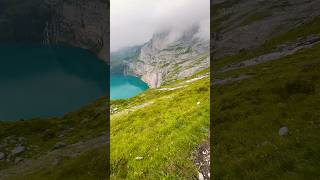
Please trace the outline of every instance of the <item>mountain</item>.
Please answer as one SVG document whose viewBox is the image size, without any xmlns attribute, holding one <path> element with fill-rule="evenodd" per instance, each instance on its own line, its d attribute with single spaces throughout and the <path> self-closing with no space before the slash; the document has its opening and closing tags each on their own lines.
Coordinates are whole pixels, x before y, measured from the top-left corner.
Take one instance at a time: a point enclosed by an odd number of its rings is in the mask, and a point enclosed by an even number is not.
<svg viewBox="0 0 320 180">
<path fill-rule="evenodd" d="M 142 45 L 136 45 L 138 46 L 126 47 L 122 48 L 114 52 L 111 52 L 110 55 L 110 72 L 113 74 L 126 74 L 126 71 L 129 63 L 137 59 L 138 56 L 140 52 Z"/>
<path fill-rule="evenodd" d="M 141 77 L 142 80 L 149 84 L 150 87 L 157 88 L 164 84 L 174 80 L 185 78 L 190 76 L 199 71 L 209 67 L 209 36 L 206 40 L 199 35 L 199 26 L 193 26 L 179 33 L 172 29 L 159 32 L 154 34 L 152 38 L 142 46 L 138 46 L 135 50 L 139 54 L 135 54 L 122 63 L 126 66 L 125 73 Z M 111 60 L 112 63 L 117 61 Z M 126 54 L 123 50 L 122 54 Z M 128 56 L 130 56 L 130 52 Z"/>
<path fill-rule="evenodd" d="M 13 41 L 34 41 L 41 42 L 43 38 L 42 39 L 43 29 L 44 31 L 46 21 L 49 19 L 50 15 L 48 6 L 41 0 L 32 0 L 28 1 L 18 0 L 13 1 L 9 0 L 0 0 L 0 41 L 4 42 Z"/>
<path fill-rule="evenodd" d="M 109 8 L 108 7 L 108 0 L 92 0 L 88 1 L 84 0 L 47 0 L 46 3 L 50 8 L 51 12 L 51 16 L 49 21 L 48 21 L 44 30 L 44 39 L 46 43 L 65 43 L 70 45 L 87 49 L 95 53 L 101 59 L 107 62 L 108 57 L 107 52 L 109 52 L 107 42 L 109 40 L 108 29 L 109 20 L 108 15 Z"/>
<path fill-rule="evenodd" d="M 128 48 L 116 53 L 121 58 L 115 59 L 111 57 L 111 67 L 115 66 L 116 61 L 125 67 L 122 73 L 138 76 L 152 87 L 140 94 L 130 99 L 114 100 L 110 102 L 110 160 L 111 170 L 110 179 L 196 179 L 200 174 L 208 178 L 210 162 L 209 136 L 210 114 L 209 40 L 204 38 L 196 25 L 181 32 L 171 29 L 155 33 L 151 39 L 142 46 Z"/>
<path fill-rule="evenodd" d="M 81 0 L 77 1 L 73 0 L 32 0 L 28 1 L 18 0 L 13 1 L 3 0 L 0 3 L 0 41 L 15 42 L 28 41 L 49 44 L 66 44 L 90 50 L 96 54 L 101 59 L 107 61 L 108 57 L 107 53 L 109 47 L 107 47 L 108 35 L 108 1 L 104 0 L 95 0 L 89 1 Z"/>
</svg>

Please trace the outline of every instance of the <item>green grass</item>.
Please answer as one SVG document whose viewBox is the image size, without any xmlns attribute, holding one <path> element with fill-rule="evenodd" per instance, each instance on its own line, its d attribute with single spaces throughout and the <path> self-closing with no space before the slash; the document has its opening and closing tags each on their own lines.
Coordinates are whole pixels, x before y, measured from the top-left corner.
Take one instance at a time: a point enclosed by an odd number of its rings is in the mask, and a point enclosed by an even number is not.
<svg viewBox="0 0 320 180">
<path fill-rule="evenodd" d="M 244 26 L 252 23 L 263 19 L 272 15 L 270 11 L 265 10 L 261 10 L 257 12 L 256 12 L 253 14 L 251 14 L 244 19 L 241 23 L 240 26 Z"/>
<path fill-rule="evenodd" d="M 0 122 L 0 141 L 10 136 L 23 137 L 26 139 L 26 151 L 18 156 L 29 159 L 34 159 L 52 150 L 54 146 L 57 142 L 64 142 L 68 145 L 81 141 L 85 141 L 106 134 L 106 128 L 108 124 L 106 116 L 107 105 L 105 99 L 102 98 L 86 106 L 77 111 L 66 114 L 63 118 L 39 119 L 35 119 L 12 122 Z M 102 158 L 93 163 L 88 164 L 90 157 L 94 154 L 95 156 L 102 157 L 104 153 L 105 149 L 100 149 L 91 154 L 83 155 L 74 159 L 65 159 L 64 163 L 67 164 L 68 168 L 64 167 L 64 165 L 51 169 L 51 166 L 46 167 L 45 173 L 39 169 L 39 173 L 36 169 L 30 176 L 34 179 L 42 179 L 52 177 L 61 177 L 70 178 L 82 176 L 83 172 L 88 168 L 88 172 L 94 171 L 91 175 L 92 177 L 97 176 L 96 178 L 101 176 L 101 174 L 107 174 L 107 170 L 100 173 L 95 173 L 94 169 L 103 169 L 102 164 L 107 165 L 107 160 Z M 5 169 L 14 166 L 14 162 L 8 163 L 4 161 L 0 161 L 0 168 Z M 6 150 L 1 147 L 0 152 L 6 152 Z M 74 173 L 67 173 L 73 169 L 74 169 Z M 79 170 L 83 167 L 82 171 Z"/>
<path fill-rule="evenodd" d="M 14 179 L 19 180 L 30 179 L 35 180 L 39 179 L 39 180 L 43 179 L 50 180 L 64 179 L 75 180 L 95 180 L 99 179 L 103 180 L 108 178 L 108 156 L 107 147 L 100 148 L 94 149 L 81 155 L 71 159 L 65 159 L 62 163 L 57 166 L 53 167 L 44 167 L 36 172 L 26 176 L 22 177 L 14 177 Z"/>
<path fill-rule="evenodd" d="M 164 92 L 151 89 L 135 98 L 125 101 L 118 101 L 112 102 L 112 107 L 117 107 L 125 111 L 125 109 L 149 102 L 154 102 L 151 105 L 126 113 L 121 112 L 111 115 L 111 179 L 188 179 L 197 177 L 197 173 L 195 165 L 192 159 L 192 152 L 208 137 L 209 129 L 209 78 L 205 78 L 188 84 L 188 87 L 174 91 Z M 136 157 L 143 157 L 143 160 L 135 160 Z M 200 104 L 196 105 L 199 100 Z"/>
<path fill-rule="evenodd" d="M 217 179 L 316 179 L 320 177 L 320 157 L 319 153 L 320 149 L 320 118 L 320 44 L 312 48 L 301 51 L 293 55 L 274 61 L 254 66 L 228 72 L 230 76 L 238 76 L 242 74 L 250 74 L 255 76 L 244 81 L 215 87 L 214 91 L 213 112 L 213 140 L 211 146 L 212 151 L 213 176 Z M 316 20 L 282 35 L 280 39 L 271 40 L 271 44 L 286 42 L 302 36 L 319 32 L 319 22 L 317 18 Z M 288 136 L 280 137 L 277 130 L 284 126 L 288 127 L 289 131 Z M 224 74 L 216 74 L 222 76 Z"/>
</svg>

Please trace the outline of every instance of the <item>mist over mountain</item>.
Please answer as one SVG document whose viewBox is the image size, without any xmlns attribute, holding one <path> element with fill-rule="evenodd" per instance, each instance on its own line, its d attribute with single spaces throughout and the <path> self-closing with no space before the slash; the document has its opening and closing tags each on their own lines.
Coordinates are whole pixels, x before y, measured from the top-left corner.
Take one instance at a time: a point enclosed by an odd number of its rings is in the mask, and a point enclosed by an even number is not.
<svg viewBox="0 0 320 180">
<path fill-rule="evenodd" d="M 178 79 L 184 78 L 190 76 L 198 71 L 209 67 L 209 31 L 206 32 L 203 24 L 197 24 L 184 29 L 171 28 L 156 32 L 151 39 L 142 45 L 124 48 L 111 54 L 111 72 L 126 74 L 131 74 L 140 77 L 144 81 L 148 83 L 150 87 L 159 87 L 163 83 Z"/>
<path fill-rule="evenodd" d="M 110 24 L 111 51 L 116 51 L 122 47 L 132 46 L 145 43 L 152 38 L 153 34 L 170 29 L 170 30 L 174 29 L 178 32 L 182 32 L 191 26 L 194 25 L 207 23 L 206 27 L 209 27 L 210 19 L 210 0 L 177 0 L 173 1 L 167 0 L 157 0 L 153 1 L 145 0 L 138 0 L 133 3 L 129 0 L 122 0 L 120 1 L 111 1 Z M 209 28 L 204 28 L 208 31 L 209 31 Z"/>
</svg>

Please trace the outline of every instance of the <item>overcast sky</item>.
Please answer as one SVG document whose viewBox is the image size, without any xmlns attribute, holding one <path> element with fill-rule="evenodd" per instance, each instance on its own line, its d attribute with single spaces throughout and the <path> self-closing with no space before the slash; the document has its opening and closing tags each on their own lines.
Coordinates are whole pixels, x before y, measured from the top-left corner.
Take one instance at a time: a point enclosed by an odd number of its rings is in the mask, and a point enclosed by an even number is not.
<svg viewBox="0 0 320 180">
<path fill-rule="evenodd" d="M 111 19 L 111 51 L 114 51 L 122 47 L 140 44 L 146 42 L 151 38 L 153 33 L 168 28 L 183 29 L 196 23 L 199 23 L 204 25 L 202 29 L 209 32 L 210 14 L 210 0 L 111 0 L 111 7 L 110 11 Z"/>
</svg>

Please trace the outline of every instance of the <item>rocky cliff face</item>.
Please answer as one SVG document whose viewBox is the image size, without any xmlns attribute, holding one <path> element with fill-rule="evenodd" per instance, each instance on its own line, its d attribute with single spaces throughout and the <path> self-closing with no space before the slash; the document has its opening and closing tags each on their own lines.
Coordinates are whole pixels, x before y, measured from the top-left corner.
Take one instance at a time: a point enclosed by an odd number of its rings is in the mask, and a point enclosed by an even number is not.
<svg viewBox="0 0 320 180">
<path fill-rule="evenodd" d="M 201 38 L 199 35 L 199 26 L 194 26 L 181 33 L 178 33 L 172 30 L 163 31 L 154 35 L 151 40 L 142 47 L 137 58 L 129 63 L 128 68 L 129 72 L 141 77 L 142 80 L 148 83 L 150 87 L 155 88 L 159 87 L 162 84 L 174 80 L 190 76 L 198 71 L 209 67 L 209 40 Z"/>
<path fill-rule="evenodd" d="M 50 13 L 52 14 L 51 19 L 47 22 L 45 31 L 44 32 L 44 39 L 46 43 L 66 43 L 78 47 L 84 48 L 96 53 L 99 58 L 107 62 L 108 56 L 108 27 L 109 21 L 108 14 L 108 4 L 107 0 L 89 0 L 91 1 L 83 0 L 47 0 L 46 2 L 49 6 L 52 12 Z"/>
<path fill-rule="evenodd" d="M 240 51 L 247 50 L 258 47 L 273 36 L 286 31 L 307 21 L 319 15 L 320 15 L 319 6 L 320 8 L 320 1 L 314 0 L 270 0 L 266 1 L 260 0 L 241 0 L 237 1 L 233 0 L 218 0 L 212 1 L 211 8 L 212 15 L 211 24 L 211 30 L 214 40 L 212 44 L 213 58 L 218 58 L 239 53 Z"/>
<path fill-rule="evenodd" d="M 0 0 L 0 41 L 3 42 L 42 42 L 42 34 L 45 27 L 45 22 L 48 21 L 50 15 L 49 10 L 45 3 L 41 0 L 27 0 L 29 1 L 21 0 L 17 0 L 13 1 L 7 0 Z"/>
<path fill-rule="evenodd" d="M 108 32 L 109 16 L 108 18 L 109 5 L 108 0 L 92 0 L 88 1 L 84 0 L 30 0 L 26 1 L 22 0 L 18 0 L 14 1 L 0 1 L 0 41 L 21 42 L 42 42 L 46 44 L 56 44 L 63 43 L 82 48 L 87 49 L 95 53 L 101 59 L 107 61 L 109 56 L 107 53 L 109 48 L 108 45 Z"/>
</svg>

